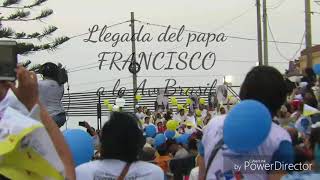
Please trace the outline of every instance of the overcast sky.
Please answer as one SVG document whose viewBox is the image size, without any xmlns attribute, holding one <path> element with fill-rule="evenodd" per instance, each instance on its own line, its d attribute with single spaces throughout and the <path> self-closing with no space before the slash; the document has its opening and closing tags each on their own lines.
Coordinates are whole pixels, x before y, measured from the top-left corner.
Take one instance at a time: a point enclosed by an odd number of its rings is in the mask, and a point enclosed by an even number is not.
<svg viewBox="0 0 320 180">
<path fill-rule="evenodd" d="M 157 24 L 178 27 L 185 25 L 186 29 L 204 32 L 224 33 L 229 36 L 235 36 L 251 38 L 256 38 L 256 9 L 254 0 L 202 0 L 198 1 L 190 0 L 90 0 L 50 0 L 41 7 L 31 10 L 31 14 L 37 14 L 43 8 L 49 8 L 54 10 L 54 14 L 42 22 L 13 22 L 4 24 L 20 31 L 30 32 L 40 31 L 46 26 L 50 24 L 57 26 L 59 30 L 46 40 L 50 40 L 61 35 L 71 36 L 87 32 L 90 27 L 95 24 L 101 26 L 110 25 L 130 19 L 130 11 L 135 12 L 135 18 L 142 21 Z M 240 85 L 243 77 L 257 62 L 257 54 L 256 41 L 241 40 L 229 38 L 225 43 L 210 43 L 207 48 L 201 43 L 193 43 L 187 49 L 183 42 L 161 43 L 154 41 L 150 43 L 137 43 L 137 52 L 145 52 L 174 51 L 181 52 L 186 51 L 191 53 L 198 51 L 205 53 L 209 51 L 215 52 L 217 57 L 215 66 L 210 70 L 193 71 L 189 69 L 182 71 L 177 70 L 165 71 L 147 70 L 143 69 L 139 74 L 139 82 L 148 77 L 147 87 L 164 87 L 166 78 L 176 78 L 179 85 L 195 86 L 204 85 L 211 82 L 216 78 L 221 82 L 223 75 L 234 75 L 233 85 Z M 131 43 L 121 43 L 112 49 L 111 43 L 86 43 L 82 40 L 89 37 L 85 35 L 71 40 L 60 46 L 58 50 L 53 52 L 39 52 L 20 58 L 20 60 L 30 59 L 34 63 L 42 63 L 47 61 L 60 62 L 70 68 L 70 88 L 73 93 L 86 90 L 93 90 L 101 86 L 112 88 L 116 79 L 121 78 L 121 85 L 131 88 L 132 84 L 129 71 L 121 71 L 104 69 L 100 71 L 96 68 L 72 72 L 72 71 L 95 66 L 91 65 L 78 68 L 74 68 L 88 64 L 98 62 L 98 54 L 102 51 L 121 51 L 126 58 L 131 51 Z M 304 0 L 268 0 L 269 21 L 273 34 L 277 41 L 301 42 L 304 31 Z M 283 72 L 288 67 L 287 60 L 300 55 L 294 55 L 300 46 L 296 44 L 277 44 L 282 56 L 277 52 L 274 43 L 269 43 L 269 63 Z M 320 33 L 320 15 L 315 13 L 312 17 L 313 44 L 320 43 L 319 31 Z M 109 29 L 108 32 L 130 33 L 129 22 Z M 149 26 L 145 26 L 144 30 L 156 37 L 160 33 L 166 30 L 162 27 Z M 320 6 L 313 2 L 311 11 L 320 12 Z M 141 27 L 141 23 L 136 22 L 136 31 Z M 268 37 L 271 41 L 271 33 Z"/>
</svg>

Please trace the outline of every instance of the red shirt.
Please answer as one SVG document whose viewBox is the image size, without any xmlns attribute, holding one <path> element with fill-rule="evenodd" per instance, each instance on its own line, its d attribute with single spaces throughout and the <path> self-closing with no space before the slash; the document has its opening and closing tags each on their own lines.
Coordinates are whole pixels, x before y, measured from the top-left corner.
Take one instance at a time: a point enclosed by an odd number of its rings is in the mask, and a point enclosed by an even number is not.
<svg viewBox="0 0 320 180">
<path fill-rule="evenodd" d="M 167 129 L 163 126 L 158 126 L 158 132 L 160 133 L 164 133 L 166 130 Z"/>
</svg>

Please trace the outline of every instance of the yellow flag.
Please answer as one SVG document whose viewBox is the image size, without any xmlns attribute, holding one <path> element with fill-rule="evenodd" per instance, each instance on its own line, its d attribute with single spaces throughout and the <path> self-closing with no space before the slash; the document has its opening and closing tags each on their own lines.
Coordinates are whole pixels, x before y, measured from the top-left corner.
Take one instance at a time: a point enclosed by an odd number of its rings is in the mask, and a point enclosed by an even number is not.
<svg viewBox="0 0 320 180">
<path fill-rule="evenodd" d="M 308 105 L 304 104 L 303 113 L 304 116 L 310 116 L 315 114 L 320 113 L 320 111 L 319 110 Z"/>
<path fill-rule="evenodd" d="M 62 166 L 60 160 L 53 158 L 49 161 L 48 157 L 58 157 L 53 144 L 50 140 L 48 135 L 42 124 L 8 107 L 5 111 L 0 123 L 0 127 L 7 123 L 10 134 L 1 134 L 3 137 L 0 143 L 0 154 L 1 158 L 0 165 L 0 174 L 1 174 L 10 179 L 36 180 L 45 179 L 63 180 L 64 178 L 59 170 Z M 37 152 L 42 148 L 42 153 Z M 31 142 L 37 142 L 37 145 L 36 145 Z"/>
</svg>

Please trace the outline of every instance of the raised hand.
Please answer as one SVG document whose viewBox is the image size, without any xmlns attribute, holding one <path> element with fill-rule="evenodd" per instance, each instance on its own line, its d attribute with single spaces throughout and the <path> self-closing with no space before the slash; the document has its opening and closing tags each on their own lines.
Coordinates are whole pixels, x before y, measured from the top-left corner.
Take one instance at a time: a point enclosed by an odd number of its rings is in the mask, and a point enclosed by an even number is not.
<svg viewBox="0 0 320 180">
<path fill-rule="evenodd" d="M 38 87 L 37 77 L 35 73 L 29 71 L 23 67 L 22 66 L 18 66 L 16 70 L 18 84 L 17 88 L 14 83 L 10 83 L 10 87 L 11 89 L 19 100 L 26 106 L 29 111 L 39 102 L 39 98 Z"/>
</svg>

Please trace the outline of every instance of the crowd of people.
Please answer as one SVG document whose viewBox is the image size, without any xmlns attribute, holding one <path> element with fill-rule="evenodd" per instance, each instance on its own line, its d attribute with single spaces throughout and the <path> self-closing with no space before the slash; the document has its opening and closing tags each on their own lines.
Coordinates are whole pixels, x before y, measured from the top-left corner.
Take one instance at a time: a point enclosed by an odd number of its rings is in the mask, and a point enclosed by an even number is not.
<svg viewBox="0 0 320 180">
<path fill-rule="evenodd" d="M 230 104 L 228 100 L 217 105 L 210 106 L 198 97 L 193 96 L 183 105 L 158 106 L 153 110 L 137 104 L 135 113 L 123 112 L 112 112 L 108 120 L 99 131 L 95 131 L 87 122 L 84 126 L 88 129 L 88 133 L 94 137 L 95 152 L 90 160 L 75 167 L 72 154 L 59 128 L 65 122 L 65 114 L 57 97 L 64 93 L 61 84 L 50 73 L 45 75 L 47 83 L 39 82 L 34 72 L 30 72 L 22 67 L 17 67 L 17 85 L 11 82 L 0 81 L 0 179 L 67 179 L 71 180 L 134 179 L 188 179 L 192 180 L 219 179 L 314 179 L 320 179 L 320 114 L 318 110 L 318 103 L 320 99 L 320 83 L 312 69 L 306 69 L 302 77 L 298 77 L 293 81 L 286 77 L 273 67 L 265 66 L 256 66 L 246 76 L 241 86 L 239 96 L 241 101 L 252 100 L 262 103 L 268 111 L 271 117 L 270 126 L 264 139 L 253 149 L 246 151 L 237 151 L 225 141 L 224 127 L 236 104 Z M 286 167 L 293 166 L 296 168 L 271 168 L 248 172 L 241 168 L 250 160 L 267 165 L 280 163 Z M 57 106 L 49 107 L 46 97 L 50 97 Z M 258 115 L 254 123 L 259 123 L 263 117 Z M 250 138 L 243 142 L 239 140 L 238 145 L 249 143 Z M 244 109 L 243 112 L 255 111 L 253 109 Z M 233 163 L 227 163 L 227 159 L 231 159 Z M 25 159 L 18 160 L 17 157 L 25 157 Z M 16 115 L 18 120 L 11 120 Z M 44 86 L 49 89 L 43 90 Z"/>
</svg>

